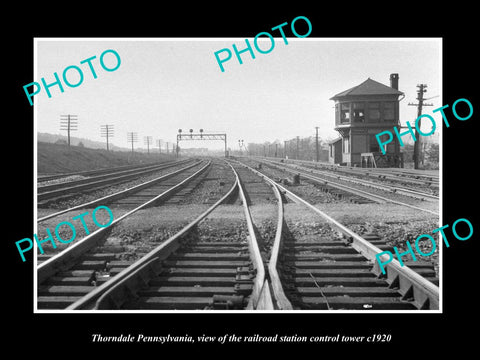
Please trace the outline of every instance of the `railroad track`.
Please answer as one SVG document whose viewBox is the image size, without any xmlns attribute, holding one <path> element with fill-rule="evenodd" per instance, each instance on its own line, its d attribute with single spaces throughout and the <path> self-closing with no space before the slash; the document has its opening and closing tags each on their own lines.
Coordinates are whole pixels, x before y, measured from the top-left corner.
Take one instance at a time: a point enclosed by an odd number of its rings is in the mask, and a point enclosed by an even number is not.
<svg viewBox="0 0 480 360">
<path fill-rule="evenodd" d="M 214 165 L 209 162 L 199 161 L 173 173 L 162 177 L 164 181 L 158 180 L 152 184 L 142 185 L 142 189 L 136 189 L 129 194 L 118 194 L 107 203 L 115 214 L 115 209 L 124 209 L 125 213 L 114 220 L 108 228 L 102 228 L 79 240 L 56 255 L 39 256 L 38 260 L 37 275 L 38 288 L 37 295 L 37 308 L 42 309 L 63 309 L 92 291 L 102 284 L 111 280 L 120 272 L 134 263 L 138 259 L 125 257 L 125 249 L 121 246 L 112 246 L 109 237 L 114 226 L 126 218 L 139 210 L 164 203 L 180 192 L 187 197 L 200 183 L 199 179 L 205 178 Z M 142 249 L 136 252 L 138 258 L 148 253 L 148 249 Z"/>
<path fill-rule="evenodd" d="M 271 305 L 268 288 L 265 284 L 265 271 L 256 239 L 253 227 L 247 199 L 239 178 L 232 168 L 236 181 L 224 196 L 176 234 L 134 264 L 123 271 L 115 278 L 99 287 L 67 308 L 68 310 L 91 309 L 143 309 L 168 310 L 221 309 L 225 310 L 254 309 Z M 221 221 L 213 224 L 208 215 L 216 211 L 226 211 L 220 206 L 236 197 L 240 198 L 234 208 L 243 212 L 244 218 L 236 216 L 227 226 Z"/>
<path fill-rule="evenodd" d="M 183 177 L 192 173 L 202 162 L 198 162 L 189 163 L 180 169 L 174 170 L 158 177 L 123 190 L 101 197 L 89 202 L 84 203 L 55 212 L 37 219 L 37 222 L 41 222 L 71 211 L 93 207 L 97 205 L 107 205 L 119 207 L 123 209 L 131 209 L 145 201 L 175 185 L 177 182 L 181 182 Z M 181 190 L 186 193 L 193 188 L 187 188 Z M 192 183 L 198 185 L 199 181 Z"/>
<path fill-rule="evenodd" d="M 387 180 L 393 183 L 402 183 L 412 185 L 416 187 L 419 185 L 438 190 L 439 186 L 439 176 L 432 174 L 423 174 L 406 169 L 394 168 L 366 168 L 341 166 L 318 162 L 287 159 L 289 160 L 283 159 L 284 164 L 292 164 L 299 165 L 315 169 L 325 169 L 332 173 L 342 173 L 352 176 L 374 178 L 381 180 Z M 279 158 L 269 158 L 264 160 L 275 162 L 279 162 Z"/>
<path fill-rule="evenodd" d="M 300 167 L 292 168 L 283 165 L 283 164 L 275 162 L 269 162 L 265 163 L 256 159 L 256 161 L 267 166 L 289 173 L 294 176 L 299 175 L 304 180 L 311 182 L 323 191 L 329 192 L 340 198 L 347 198 L 350 202 L 361 203 L 392 203 L 403 206 L 437 215 L 439 214 L 435 211 L 411 204 L 404 201 L 396 200 L 392 199 L 390 194 L 396 196 L 404 194 L 397 194 L 389 190 L 385 190 L 388 192 L 384 196 L 370 191 L 366 191 L 358 188 L 358 185 L 364 186 L 364 184 L 355 184 L 355 187 L 346 185 L 337 181 L 320 177 L 315 174 L 313 170 L 305 170 Z M 421 200 L 423 200 L 428 197 L 424 193 Z"/>
<path fill-rule="evenodd" d="M 348 168 L 349 172 L 353 174 L 356 172 L 369 177 L 377 177 L 383 179 L 391 180 L 395 182 L 403 182 L 410 183 L 416 185 L 424 185 L 439 189 L 439 176 L 432 174 L 424 174 L 406 169 L 396 168 L 352 168 Z"/>
<path fill-rule="evenodd" d="M 375 234 L 366 234 L 362 238 L 309 203 L 254 169 L 247 168 L 268 182 L 278 198 L 278 215 L 275 241 L 270 251 L 268 270 L 272 288 L 272 296 L 276 309 L 289 310 L 350 310 L 354 309 L 391 310 L 437 309 L 439 298 L 433 266 L 426 262 L 406 263 L 413 268 L 402 267 L 396 262 L 392 262 L 385 278 L 381 277 L 374 255 L 390 248 L 384 239 Z M 327 224 L 319 226 L 302 226 L 298 229 L 296 224 L 285 220 L 284 205 L 285 197 L 303 205 L 319 216 Z"/>
<path fill-rule="evenodd" d="M 144 164 L 126 165 L 107 168 L 91 170 L 79 171 L 75 172 L 52 174 L 37 174 L 37 183 L 40 183 L 53 180 L 78 176 L 88 176 L 105 174 L 112 173 L 116 173 L 120 171 L 137 169 L 141 169 L 150 166 L 155 165 L 159 165 L 157 164 L 151 163 L 153 164 Z M 160 164 L 165 165 L 169 163 L 173 163 L 176 161 L 169 161 L 167 162 L 163 162 Z"/>
<path fill-rule="evenodd" d="M 111 280 L 101 285 L 69 306 L 67 310 L 93 309 L 98 310 L 139 309 L 162 310 L 189 310 L 210 309 L 233 310 L 341 310 L 345 309 L 388 310 L 439 309 L 439 288 L 424 277 L 435 277 L 431 264 L 416 263 L 416 272 L 408 267 L 401 267 L 395 259 L 386 266 L 386 276 L 382 276 L 374 256 L 388 247 L 385 241 L 374 234 L 368 234 L 361 237 L 280 185 L 251 168 L 235 163 L 237 181 L 219 201 L 180 231 L 139 260 L 123 270 Z M 267 250 L 257 242 L 258 231 L 248 206 L 257 202 L 268 203 L 277 208 L 275 240 Z M 286 198 L 302 204 L 324 220 L 327 224 L 312 229 L 299 231 L 284 218 L 284 203 Z M 209 219 L 208 215 L 226 209 L 219 206 L 231 200 L 237 190 L 246 222 L 235 222 L 229 229 L 237 229 L 236 235 L 220 227 L 219 223 Z"/>
<path fill-rule="evenodd" d="M 344 176 L 337 174 L 344 171 L 321 171 L 310 167 L 306 167 L 295 165 L 289 165 L 294 169 L 310 173 L 311 174 L 329 178 L 335 180 L 342 180 L 342 181 L 361 185 L 370 188 L 381 190 L 390 193 L 399 194 L 417 199 L 439 201 L 438 195 L 421 191 L 407 187 L 396 185 L 389 185 L 384 183 L 361 179 L 360 178 L 362 175 L 358 173 L 348 173 L 355 176 Z M 277 165 L 282 165 L 281 163 L 271 162 Z"/>
<path fill-rule="evenodd" d="M 91 192 L 102 187 L 109 186 L 129 181 L 159 171 L 171 168 L 172 167 L 184 165 L 192 162 L 192 160 L 183 160 L 157 165 L 150 165 L 140 168 L 136 167 L 108 173 L 81 179 L 47 185 L 38 186 L 37 191 L 37 203 L 39 207 L 47 207 L 51 202 L 55 201 L 68 199 L 75 196 L 80 193 Z"/>
</svg>

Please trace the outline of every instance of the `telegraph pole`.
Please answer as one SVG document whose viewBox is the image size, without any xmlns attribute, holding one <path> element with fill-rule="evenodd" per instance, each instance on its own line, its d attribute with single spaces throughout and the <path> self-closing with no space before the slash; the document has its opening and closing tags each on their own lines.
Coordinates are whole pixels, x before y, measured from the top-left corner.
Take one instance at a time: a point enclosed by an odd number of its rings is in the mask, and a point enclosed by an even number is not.
<svg viewBox="0 0 480 360">
<path fill-rule="evenodd" d="M 316 162 L 319 162 L 319 150 L 318 135 L 318 131 L 319 127 L 315 127 L 316 131 Z"/>
<path fill-rule="evenodd" d="M 417 96 L 418 104 L 408 103 L 409 106 L 417 106 L 417 117 L 418 121 L 417 126 L 415 126 L 415 136 L 416 140 L 414 143 L 414 169 L 419 169 L 420 156 L 421 144 L 421 138 L 418 132 L 418 128 L 420 128 L 421 124 L 421 119 L 418 119 L 422 114 L 423 106 L 433 106 L 433 104 L 428 104 L 424 103 L 424 99 L 423 95 L 426 91 L 427 85 L 425 84 L 421 84 L 417 85 L 417 89 L 418 87 Z"/>
<path fill-rule="evenodd" d="M 70 146 L 70 131 L 72 131 L 77 130 L 78 122 L 77 115 L 61 115 L 60 122 L 60 130 L 67 130 L 68 140 L 68 146 Z"/>
<path fill-rule="evenodd" d="M 149 155 L 149 146 L 152 141 L 153 141 L 151 136 L 145 136 L 144 139 L 144 144 L 147 145 L 147 152 Z"/>
<path fill-rule="evenodd" d="M 299 158 L 299 136 L 297 136 L 296 139 L 297 140 L 296 143 L 296 160 L 300 159 Z"/>
<path fill-rule="evenodd" d="M 107 152 L 108 150 L 109 152 L 109 138 L 112 137 L 113 137 L 113 125 L 101 125 L 101 137 L 105 137 L 106 139 Z"/>
<path fill-rule="evenodd" d="M 127 134 L 127 138 L 128 142 L 131 142 L 132 151 L 132 155 L 134 151 L 134 147 L 133 143 L 138 141 L 138 134 L 135 132 L 128 132 Z"/>
</svg>

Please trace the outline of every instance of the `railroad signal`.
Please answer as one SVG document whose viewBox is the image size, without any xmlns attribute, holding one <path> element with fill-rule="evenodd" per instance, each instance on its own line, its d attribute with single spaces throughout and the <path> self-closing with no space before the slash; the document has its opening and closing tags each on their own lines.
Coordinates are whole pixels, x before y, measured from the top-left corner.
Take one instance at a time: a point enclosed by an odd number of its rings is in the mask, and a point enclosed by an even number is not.
<svg viewBox="0 0 480 360">
<path fill-rule="evenodd" d="M 227 134 L 223 133 L 204 133 L 204 129 L 199 129 L 199 133 L 193 133 L 193 129 L 189 129 L 190 136 L 186 135 L 182 135 L 182 129 L 178 129 L 177 139 L 176 144 L 176 148 L 175 146 L 177 157 L 180 151 L 179 141 L 184 140 L 220 140 L 224 141 L 225 145 L 225 156 L 227 157 L 228 152 L 227 151 Z"/>
<path fill-rule="evenodd" d="M 101 137 L 105 137 L 106 139 L 107 151 L 109 151 L 109 138 L 114 136 L 114 130 L 113 125 L 101 125 L 100 132 L 101 130 Z"/>
<path fill-rule="evenodd" d="M 240 156 L 242 156 L 242 150 L 243 140 L 238 140 L 239 147 L 240 151 Z"/>
<path fill-rule="evenodd" d="M 134 145 L 133 147 L 134 142 L 138 142 L 138 134 L 135 132 L 127 132 L 127 141 L 131 143 L 132 151 L 133 154 L 134 150 Z"/>
<path fill-rule="evenodd" d="M 68 142 L 68 146 L 70 146 L 70 131 L 74 131 L 79 129 L 77 127 L 78 125 L 77 120 L 77 115 L 60 115 L 60 130 L 66 130 L 67 132 Z"/>
</svg>

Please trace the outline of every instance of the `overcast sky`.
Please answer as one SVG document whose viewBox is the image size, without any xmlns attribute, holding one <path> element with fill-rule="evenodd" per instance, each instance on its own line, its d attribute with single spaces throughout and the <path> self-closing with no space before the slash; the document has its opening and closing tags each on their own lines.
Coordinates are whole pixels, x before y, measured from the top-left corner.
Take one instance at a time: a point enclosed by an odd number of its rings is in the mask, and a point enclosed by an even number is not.
<svg viewBox="0 0 480 360">
<path fill-rule="evenodd" d="M 48 84 L 54 81 L 53 73 L 57 72 L 60 78 L 66 66 L 75 65 L 83 69 L 84 79 L 80 86 L 73 88 L 64 85 L 64 94 L 55 86 L 50 89 L 52 97 L 48 98 L 44 90 L 35 97 L 36 131 L 66 135 L 60 129 L 60 115 L 73 114 L 78 116 L 78 130 L 71 135 L 104 142 L 100 135 L 100 125 L 113 123 L 115 133 L 110 142 L 118 146 L 128 147 L 127 132 L 137 132 L 139 141 L 135 147 L 146 147 L 142 141 L 146 135 L 173 143 L 179 128 L 186 132 L 190 129 L 227 133 L 229 147 L 236 149 L 240 138 L 246 143 L 291 139 L 296 136 L 304 137 L 314 135 L 317 125 L 322 139 L 333 139 L 339 135 L 334 130 L 334 102 L 329 100 L 333 95 L 359 84 L 369 77 L 388 86 L 390 73 L 399 73 L 399 90 L 406 94 L 400 106 L 401 123 L 414 122 L 417 108 L 406 104 L 416 101 L 416 85 L 422 83 L 428 84 L 426 98 L 440 96 L 429 100 L 434 106 L 425 109 L 424 114 L 441 105 L 441 40 L 409 38 L 405 39 L 360 39 L 288 38 L 287 46 L 281 37 L 276 39 L 274 50 L 267 54 L 260 54 L 254 49 L 256 58 L 252 59 L 248 52 L 242 53 L 243 65 L 239 64 L 234 54 L 224 65 L 226 71 L 222 73 L 213 53 L 225 47 L 231 50 L 234 42 L 240 50 L 245 47 L 245 38 L 217 39 L 37 39 L 35 81 L 39 82 L 43 76 Z M 99 62 L 100 53 L 108 49 L 114 49 L 121 56 L 121 66 L 115 71 L 107 72 L 102 69 Z M 223 142 L 181 142 L 183 148 L 196 147 L 223 148 Z M 93 79 L 87 64 L 80 65 L 80 61 L 96 55 L 92 63 L 99 78 Z M 105 58 L 108 67 L 116 64 L 113 55 L 108 53 Z M 68 73 L 71 83 L 76 81 L 74 69 Z M 270 43 L 268 38 L 260 46 L 267 50 Z"/>
</svg>

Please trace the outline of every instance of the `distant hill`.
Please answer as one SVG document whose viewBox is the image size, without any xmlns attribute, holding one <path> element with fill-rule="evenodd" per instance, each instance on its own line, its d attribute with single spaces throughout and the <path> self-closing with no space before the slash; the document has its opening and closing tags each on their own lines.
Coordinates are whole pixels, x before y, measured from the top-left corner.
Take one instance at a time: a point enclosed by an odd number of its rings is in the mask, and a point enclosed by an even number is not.
<svg viewBox="0 0 480 360">
<path fill-rule="evenodd" d="M 71 145 L 78 146 L 80 142 L 85 147 L 95 149 L 106 149 L 106 142 L 102 142 L 90 140 L 85 138 L 79 138 L 71 136 L 70 141 Z M 47 143 L 55 143 L 64 141 L 66 144 L 68 140 L 67 136 L 58 134 L 43 133 L 37 132 L 37 141 Z M 109 144 L 109 149 L 119 151 L 128 151 L 131 149 L 120 147 L 114 146 L 111 144 Z"/>
<path fill-rule="evenodd" d="M 136 152 L 132 153 L 128 151 L 107 151 L 104 149 L 94 149 L 86 147 L 76 146 L 72 146 L 43 142 L 37 142 L 37 168 L 38 174 L 46 174 L 65 173 L 106 168 L 125 165 L 170 161 L 174 159 L 174 155 L 160 154 L 149 154 Z"/>
</svg>

